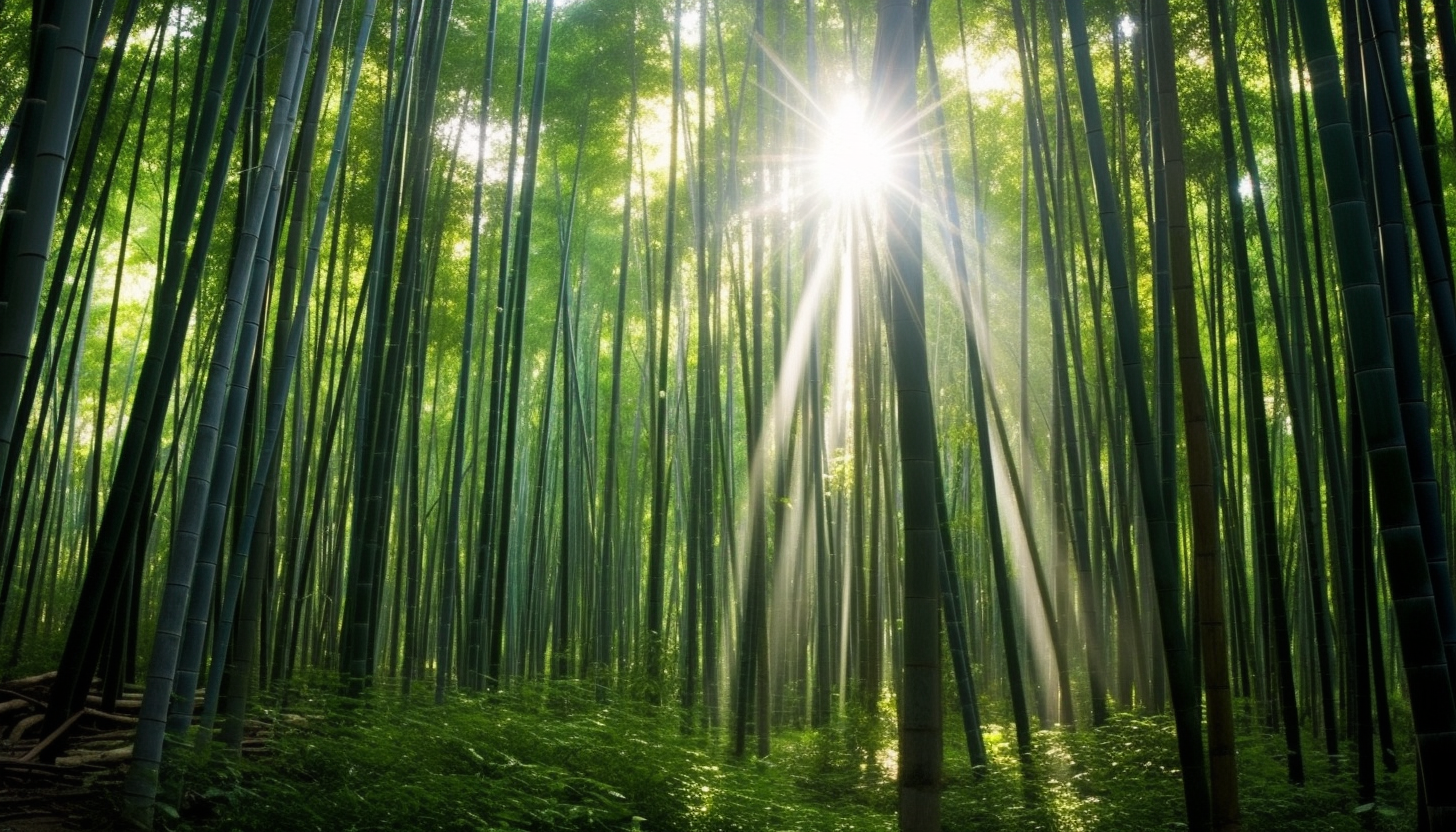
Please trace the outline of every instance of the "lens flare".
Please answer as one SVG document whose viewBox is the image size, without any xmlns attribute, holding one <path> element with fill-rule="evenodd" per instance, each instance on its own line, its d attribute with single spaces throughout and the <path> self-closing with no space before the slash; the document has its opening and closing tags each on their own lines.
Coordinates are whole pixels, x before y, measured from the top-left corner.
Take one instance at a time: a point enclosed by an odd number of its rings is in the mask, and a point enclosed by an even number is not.
<svg viewBox="0 0 1456 832">
<path fill-rule="evenodd" d="M 829 116 L 816 160 L 819 186 L 823 195 L 832 202 L 848 202 L 868 197 L 878 191 L 887 179 L 889 167 L 888 146 L 882 135 L 868 119 L 864 101 L 858 97 L 846 96 Z"/>
</svg>

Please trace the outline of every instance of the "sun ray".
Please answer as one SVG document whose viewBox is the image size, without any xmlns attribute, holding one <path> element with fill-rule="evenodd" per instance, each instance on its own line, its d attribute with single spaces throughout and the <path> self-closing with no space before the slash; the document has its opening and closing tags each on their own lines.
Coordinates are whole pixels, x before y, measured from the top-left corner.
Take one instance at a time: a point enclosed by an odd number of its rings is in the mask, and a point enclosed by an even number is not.
<svg viewBox="0 0 1456 832">
<path fill-rule="evenodd" d="M 831 204 L 850 202 L 874 197 L 888 180 L 891 156 L 882 135 L 869 120 L 863 99 L 853 94 L 842 96 L 838 105 L 829 115 L 814 162 L 818 194 Z"/>
</svg>

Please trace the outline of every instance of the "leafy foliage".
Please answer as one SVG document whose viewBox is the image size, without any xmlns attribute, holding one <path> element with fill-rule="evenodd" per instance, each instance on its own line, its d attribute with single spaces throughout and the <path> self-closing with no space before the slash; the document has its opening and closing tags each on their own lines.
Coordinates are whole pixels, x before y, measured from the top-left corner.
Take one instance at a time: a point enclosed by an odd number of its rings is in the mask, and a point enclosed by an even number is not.
<svg viewBox="0 0 1456 832">
<path fill-rule="evenodd" d="M 587 685 L 557 683 L 453 700 L 438 709 L 384 696 L 362 711 L 332 698 L 314 697 L 302 707 L 325 717 L 279 726 L 267 757 L 243 763 L 242 772 L 220 767 L 190 795 L 179 828 L 279 832 L 294 830 L 681 830 L 685 832 L 780 830 L 865 832 L 895 829 L 894 720 L 852 712 L 824 730 L 779 734 L 770 759 L 733 762 L 722 745 L 680 732 L 676 711 L 629 702 L 600 705 Z M 961 747 L 948 743 L 943 823 L 947 830 L 1169 830 L 1183 828 L 1174 728 L 1166 716 L 1117 714 L 1104 727 L 1077 732 L 1039 731 L 1028 763 L 1018 762 L 1010 729 L 986 725 L 990 767 L 973 773 Z M 1280 738 L 1245 724 L 1239 738 L 1244 827 L 1265 830 L 1393 830 L 1410 828 L 1413 820 L 1412 767 L 1407 763 L 1381 786 L 1382 803 L 1357 808 L 1349 773 L 1314 764 L 1304 788 L 1287 785 Z"/>
<path fill-rule="evenodd" d="M 729 763 L 722 754 L 679 732 L 665 712 L 635 704 L 597 705 L 588 687 L 556 685 L 453 701 L 440 709 L 401 702 L 389 696 L 363 712 L 332 711 L 325 722 L 280 731 L 269 757 L 249 765 L 232 788 L 207 783 L 189 811 L 198 827 L 246 830 L 568 830 L 881 830 L 894 826 L 889 811 L 868 813 L 814 787 L 810 746 L 802 743 L 781 762 Z"/>
</svg>

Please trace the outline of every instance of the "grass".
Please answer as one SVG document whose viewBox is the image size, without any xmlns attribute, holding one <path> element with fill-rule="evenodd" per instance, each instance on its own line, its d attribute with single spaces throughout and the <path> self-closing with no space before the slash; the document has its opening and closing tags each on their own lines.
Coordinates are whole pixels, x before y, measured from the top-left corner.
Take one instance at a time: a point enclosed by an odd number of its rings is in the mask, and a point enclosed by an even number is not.
<svg viewBox="0 0 1456 832">
<path fill-rule="evenodd" d="M 267 755 L 196 778 L 175 827 L 180 830 L 222 829 L 254 832 L 405 830 L 512 830 L 712 832 L 779 830 L 866 832 L 896 829 L 893 719 L 851 715 L 827 730 L 776 732 L 770 758 L 733 760 L 724 736 L 684 735 L 677 710 L 627 702 L 599 705 L 586 687 L 572 684 L 526 687 L 499 694 L 455 698 L 442 707 L 383 694 L 363 707 L 318 694 L 296 703 L 312 717 L 298 724 L 279 723 Z M 1171 722 L 1162 716 L 1118 715 L 1097 730 L 1039 732 L 1026 771 L 1017 760 L 1009 727 L 984 726 L 992 763 L 984 772 L 972 773 L 957 733 L 948 729 L 943 821 L 946 830 L 1056 830 L 1062 832 L 1182 829 L 1181 788 Z M 1249 729 L 1240 736 L 1241 789 L 1246 830 L 1393 830 L 1413 827 L 1410 765 L 1380 783 L 1383 802 L 1356 812 L 1350 762 L 1337 775 L 1307 753 L 1308 783 L 1300 789 L 1287 785 L 1280 739 Z"/>
</svg>

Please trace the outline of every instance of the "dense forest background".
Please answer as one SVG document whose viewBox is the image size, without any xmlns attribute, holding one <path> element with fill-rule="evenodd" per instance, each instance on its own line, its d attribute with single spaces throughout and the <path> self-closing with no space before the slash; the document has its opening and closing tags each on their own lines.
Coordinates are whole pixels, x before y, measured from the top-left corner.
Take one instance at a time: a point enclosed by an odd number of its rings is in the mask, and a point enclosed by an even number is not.
<svg viewBox="0 0 1456 832">
<path fill-rule="evenodd" d="M 892 0 L 392 0 L 0 0 L 0 426 L 0 675 L 34 686 L 0 710 L 22 712 L 15 765 L 56 766 L 82 716 L 131 712 L 120 806 L 142 828 L 176 819 L 181 783 L 215 741 L 236 751 L 257 719 L 280 724 L 324 687 L 385 714 L 407 702 L 448 707 L 555 685 L 581 710 L 628 702 L 729 760 L 802 747 L 804 731 L 899 738 L 855 765 L 897 784 L 901 829 L 941 829 L 941 794 L 1016 775 L 1044 783 L 1046 753 L 1095 758 L 1097 745 L 1044 736 L 1072 732 L 1135 746 L 1144 717 L 1160 720 L 1188 829 L 1240 828 L 1240 768 L 1261 736 L 1290 784 L 1334 776 L 1355 814 L 1410 798 L 1425 829 L 1456 829 L 1456 612 L 1449 566 L 1456 334 L 1445 179 L 1452 167 L 1456 29 L 1449 0 L 917 3 Z M 1415 765 L 1416 796 L 1392 797 L 1376 769 Z"/>
</svg>

